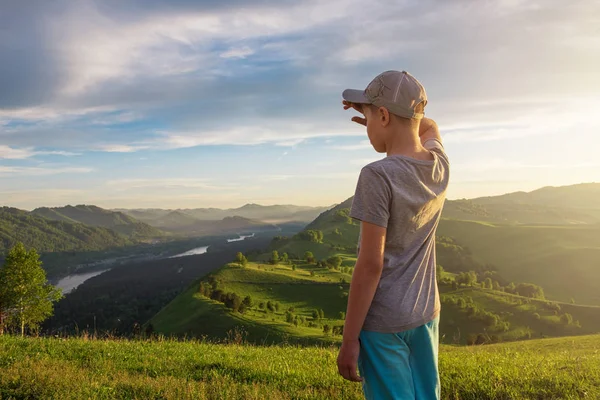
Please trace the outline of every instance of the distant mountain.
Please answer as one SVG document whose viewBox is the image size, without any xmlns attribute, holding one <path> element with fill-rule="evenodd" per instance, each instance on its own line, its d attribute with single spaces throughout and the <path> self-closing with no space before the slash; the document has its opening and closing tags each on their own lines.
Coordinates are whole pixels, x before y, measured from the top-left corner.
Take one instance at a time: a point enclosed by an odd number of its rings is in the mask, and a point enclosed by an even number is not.
<svg viewBox="0 0 600 400">
<path fill-rule="evenodd" d="M 546 187 L 530 192 L 516 192 L 498 196 L 484 197 L 467 200 L 460 200 L 446 201 L 443 218 L 471 220 L 501 223 L 561 225 L 586 224 L 600 224 L 600 183 L 587 183 L 561 187 Z"/>
<path fill-rule="evenodd" d="M 545 187 L 529 192 L 518 192 L 510 193 L 498 196 L 476 198 L 472 201 L 479 204 L 495 204 L 499 203 L 510 204 L 535 204 L 553 207 L 557 207 L 573 209 L 586 209 L 600 210 L 600 183 L 583 183 L 574 185 L 557 187 Z"/>
<path fill-rule="evenodd" d="M 201 221 L 182 211 L 176 210 L 163 215 L 155 219 L 148 221 L 148 224 L 162 229 L 171 230 L 175 230 L 186 227 L 191 226 L 200 222 Z"/>
<path fill-rule="evenodd" d="M 253 220 L 243 217 L 235 216 L 233 217 L 225 217 L 224 219 L 217 221 L 196 220 L 190 217 L 184 221 L 179 225 L 164 226 L 164 229 L 174 233 L 183 234 L 191 236 L 204 236 L 226 234 L 236 234 L 266 231 L 273 231 L 280 230 L 279 226 L 259 221 Z M 173 213 L 179 213 L 178 218 L 185 218 L 186 215 L 178 211 Z"/>
<path fill-rule="evenodd" d="M 280 205 L 264 206 L 256 204 L 247 204 L 239 208 L 226 209 L 210 208 L 184 209 L 171 210 L 151 209 L 117 209 L 117 210 L 156 227 L 160 227 L 181 228 L 189 224 L 189 220 L 208 221 L 218 221 L 228 217 L 232 217 L 236 216 L 254 220 L 264 221 L 268 223 L 301 222 L 307 223 L 315 219 L 319 214 L 327 209 L 327 207 L 311 207 L 288 205 Z"/>
<path fill-rule="evenodd" d="M 93 227 L 65 220 L 61 221 L 51 220 L 29 212 L 3 206 L 0 210 L 0 252 L 4 252 L 18 241 L 22 242 L 28 247 L 33 247 L 39 252 L 80 251 L 102 250 L 113 247 L 118 247 L 133 244 L 131 240 L 111 230 L 100 227 Z"/>
<path fill-rule="evenodd" d="M 96 206 L 90 205 L 80 205 L 74 206 L 68 205 L 64 207 L 52 208 L 41 207 L 33 210 L 32 214 L 56 221 L 61 221 L 73 223 L 77 222 L 92 226 L 108 228 L 125 235 L 133 237 L 154 237 L 165 236 L 163 232 L 143 222 L 138 221 L 133 217 L 120 212 L 106 210 Z"/>
</svg>

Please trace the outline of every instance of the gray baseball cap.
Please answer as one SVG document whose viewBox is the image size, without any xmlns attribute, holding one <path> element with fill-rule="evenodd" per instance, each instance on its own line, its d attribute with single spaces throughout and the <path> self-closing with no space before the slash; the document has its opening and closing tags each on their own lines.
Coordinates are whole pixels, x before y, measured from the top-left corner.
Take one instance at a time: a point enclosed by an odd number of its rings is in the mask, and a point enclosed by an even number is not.
<svg viewBox="0 0 600 400">
<path fill-rule="evenodd" d="M 406 71 L 397 71 L 391 70 L 382 73 L 373 79 L 369 84 L 365 90 L 350 89 L 346 89 L 342 94 L 343 99 L 353 103 L 364 104 L 372 104 L 379 107 L 383 107 L 387 108 L 389 112 L 401 117 L 419 119 L 423 118 L 424 114 L 415 111 L 416 107 L 422 102 L 424 107 L 427 103 L 427 98 L 425 90 L 421 83 Z"/>
</svg>

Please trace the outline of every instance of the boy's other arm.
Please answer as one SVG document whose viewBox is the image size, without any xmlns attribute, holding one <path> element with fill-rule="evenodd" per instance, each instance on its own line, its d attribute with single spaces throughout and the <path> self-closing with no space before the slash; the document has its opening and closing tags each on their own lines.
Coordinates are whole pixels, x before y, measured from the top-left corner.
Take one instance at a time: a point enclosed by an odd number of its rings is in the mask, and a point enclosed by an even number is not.
<svg viewBox="0 0 600 400">
<path fill-rule="evenodd" d="M 360 381 L 356 371 L 359 348 L 359 335 L 376 291 L 382 272 L 384 251 L 386 236 L 386 228 L 363 221 L 361 225 L 361 239 L 359 256 L 353 274 L 349 294 L 342 346 L 338 360 L 338 371 L 344 378 L 354 381 Z"/>
<path fill-rule="evenodd" d="M 442 141 L 438 126 L 434 120 L 425 117 L 420 121 L 419 132 L 419 137 L 423 146 L 427 140 L 436 139 L 441 143 Z"/>
</svg>

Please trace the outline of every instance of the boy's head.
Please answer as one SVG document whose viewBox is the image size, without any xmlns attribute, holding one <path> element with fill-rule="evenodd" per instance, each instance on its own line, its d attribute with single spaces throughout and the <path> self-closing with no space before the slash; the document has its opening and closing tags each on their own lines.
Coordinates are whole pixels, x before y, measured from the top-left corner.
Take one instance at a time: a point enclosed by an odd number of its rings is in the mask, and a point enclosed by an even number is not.
<svg viewBox="0 0 600 400">
<path fill-rule="evenodd" d="M 387 143 L 391 135 L 396 134 L 400 131 L 410 134 L 414 134 L 418 131 L 420 119 L 424 117 L 424 108 L 427 103 L 427 96 L 424 88 L 418 80 L 405 71 L 387 71 L 382 73 L 370 82 L 365 90 L 347 89 L 342 94 L 344 100 L 359 105 L 367 121 L 367 132 L 370 140 L 376 151 L 385 152 Z"/>
</svg>

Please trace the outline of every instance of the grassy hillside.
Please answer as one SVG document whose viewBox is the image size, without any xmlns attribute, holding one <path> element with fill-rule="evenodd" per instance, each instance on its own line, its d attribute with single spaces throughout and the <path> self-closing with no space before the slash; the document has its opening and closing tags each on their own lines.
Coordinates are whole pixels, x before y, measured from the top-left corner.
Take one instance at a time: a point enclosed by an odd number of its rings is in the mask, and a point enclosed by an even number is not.
<svg viewBox="0 0 600 400">
<path fill-rule="evenodd" d="M 507 282 L 531 282 L 543 287 L 547 296 L 555 300 L 585 304 L 600 305 L 600 292 L 597 287 L 600 277 L 600 224 L 592 224 L 588 218 L 586 224 L 570 224 L 563 218 L 563 224 L 525 225 L 511 221 L 507 223 L 492 222 L 506 219 L 500 214 L 496 214 L 474 201 L 455 201 L 446 203 L 444 215 L 461 215 L 465 218 L 471 217 L 480 221 L 455 220 L 446 218 L 441 220 L 437 233 L 437 262 L 452 272 L 490 268 L 496 269 L 499 276 Z M 359 225 L 347 216 L 352 202 L 351 198 L 334 208 L 323 213 L 305 229 L 323 231 L 323 242 L 310 241 L 300 235 L 289 238 L 281 238 L 272 244 L 272 249 L 302 258 L 305 251 L 311 251 L 317 259 L 324 259 L 341 252 L 354 255 L 359 233 Z M 547 219 L 546 207 L 507 202 L 503 206 L 506 210 L 516 206 L 529 211 L 527 218 L 531 220 L 535 210 L 539 210 L 539 221 Z M 564 214 L 556 214 L 555 223 Z M 261 261 L 266 261 L 269 256 L 264 256 Z"/>
<path fill-rule="evenodd" d="M 244 331 L 249 341 L 262 344 L 279 343 L 286 341 L 306 343 L 324 342 L 340 339 L 330 336 L 323 335 L 323 324 L 342 325 L 344 321 L 339 319 L 339 312 L 345 310 L 348 285 L 340 282 L 352 278 L 349 274 L 317 267 L 307 264 L 298 264 L 295 271 L 288 265 L 270 265 L 251 263 L 244 268 L 236 264 L 228 264 L 210 276 L 217 282 L 218 290 L 237 293 L 242 299 L 249 295 L 252 300 L 252 306 L 248 307 L 244 313 L 232 312 L 221 302 L 206 297 L 199 293 L 200 281 L 192 285 L 162 310 L 150 321 L 155 331 L 166 334 L 199 336 L 205 336 L 212 339 L 225 338 L 230 330 Z M 313 321 L 312 312 L 316 309 L 324 309 L 324 318 Z M 291 307 L 294 318 L 298 317 L 298 323 L 287 322 L 286 313 Z M 279 309 L 268 310 L 268 302 Z"/>
<path fill-rule="evenodd" d="M 104 228 L 87 226 L 82 224 L 63 221 L 55 221 L 46 219 L 28 212 L 3 206 L 0 210 L 0 254 L 19 240 L 27 247 L 33 247 L 39 252 L 79 251 L 86 250 L 91 251 L 123 246 L 132 244 L 131 240 L 111 230 Z"/>
<path fill-rule="evenodd" d="M 45 398 L 76 399 L 271 399 L 363 399 L 360 384 L 345 381 L 338 375 L 336 363 L 337 347 L 318 347 L 300 348 L 292 346 L 259 347 L 234 344 L 214 344 L 202 342 L 151 341 L 21 338 L 0 335 L 0 398 L 15 399 Z M 467 347 L 440 346 L 440 373 L 443 400 L 548 399 L 600 399 L 600 335 L 574 338 L 548 339 L 498 345 Z"/>
<path fill-rule="evenodd" d="M 73 223 L 81 223 L 92 226 L 108 228 L 125 235 L 135 237 L 155 237 L 164 236 L 164 233 L 157 229 L 128 215 L 122 213 L 107 210 L 91 205 L 83 205 L 69 206 L 54 208 L 48 208 L 44 207 L 33 210 L 32 214 L 38 215 L 48 219 Z"/>
<path fill-rule="evenodd" d="M 343 326 L 349 285 L 353 268 L 343 267 L 337 270 L 293 260 L 294 266 L 250 263 L 245 267 L 231 263 L 191 286 L 157 314 L 150 322 L 155 331 L 168 335 L 202 337 L 213 339 L 224 338 L 232 331 L 244 332 L 248 341 L 261 344 L 280 343 L 286 341 L 298 343 L 311 343 L 341 340 L 341 331 L 324 331 L 325 324 L 332 328 Z M 442 294 L 441 343 L 468 344 L 600 333 L 600 307 L 560 304 L 523 297 L 480 287 L 456 287 L 445 280 L 440 286 Z M 214 294 L 216 290 L 222 294 L 235 293 L 241 300 L 249 296 L 252 304 L 237 311 Z M 211 295 L 200 290 L 201 285 L 212 285 Z M 315 317 L 314 310 L 322 310 L 323 315 Z M 274 308 L 269 311 L 269 301 Z"/>
<path fill-rule="evenodd" d="M 600 305 L 600 292 L 597 287 L 600 279 L 600 225 L 580 226 L 515 226 L 451 220 L 443 220 L 438 229 L 438 234 L 453 237 L 460 243 L 467 245 L 476 260 L 495 265 L 504 278 L 517 282 L 532 282 L 542 286 L 548 297 L 567 302 L 573 298 L 576 303 Z"/>
</svg>

